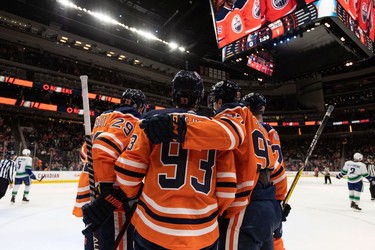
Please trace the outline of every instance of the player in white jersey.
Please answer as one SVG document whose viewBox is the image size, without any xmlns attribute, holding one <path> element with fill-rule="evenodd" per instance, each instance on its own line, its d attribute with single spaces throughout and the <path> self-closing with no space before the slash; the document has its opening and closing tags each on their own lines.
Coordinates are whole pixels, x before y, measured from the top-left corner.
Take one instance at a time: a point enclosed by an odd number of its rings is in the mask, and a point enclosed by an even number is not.
<svg viewBox="0 0 375 250">
<path fill-rule="evenodd" d="M 19 188 L 23 181 L 25 184 L 25 188 L 22 201 L 25 202 L 30 202 L 27 198 L 29 193 L 30 187 L 30 179 L 34 179 L 35 180 L 36 178 L 32 171 L 32 158 L 30 157 L 31 151 L 28 149 L 24 149 L 22 152 L 22 156 L 17 157 L 15 161 L 16 163 L 16 169 L 15 184 L 12 193 L 11 203 L 14 203 Z"/>
<path fill-rule="evenodd" d="M 339 179 L 346 175 L 347 177 L 349 193 L 349 198 L 351 202 L 351 208 L 358 210 L 362 210 L 358 205 L 360 200 L 360 196 L 363 189 L 363 184 L 362 180 L 365 176 L 371 183 L 371 178 L 369 175 L 365 164 L 361 162 L 363 159 L 363 155 L 359 153 L 355 153 L 353 157 L 353 162 L 352 160 L 346 161 L 340 173 L 335 177 Z"/>
</svg>

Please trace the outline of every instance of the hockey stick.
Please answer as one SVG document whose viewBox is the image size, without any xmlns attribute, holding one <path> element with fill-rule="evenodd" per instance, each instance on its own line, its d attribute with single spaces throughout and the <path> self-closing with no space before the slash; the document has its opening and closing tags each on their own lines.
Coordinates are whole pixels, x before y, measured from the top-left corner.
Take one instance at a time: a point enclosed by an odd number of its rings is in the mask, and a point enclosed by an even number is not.
<svg viewBox="0 0 375 250">
<path fill-rule="evenodd" d="M 282 204 L 283 208 L 285 205 L 289 200 L 301 175 L 304 170 L 305 166 L 306 166 L 311 155 L 323 130 L 334 108 L 331 104 L 327 110 L 313 139 L 308 149 L 304 163 L 298 170 L 298 171 L 290 187 L 284 200 Z"/>
<path fill-rule="evenodd" d="M 116 250 L 119 245 L 121 240 L 124 235 L 130 224 L 131 219 L 136 209 L 137 205 L 137 202 L 136 200 L 132 205 L 130 210 L 126 213 L 126 218 L 125 222 L 119 232 L 117 236 L 115 241 L 113 250 Z M 137 201 L 143 191 L 143 183 L 141 183 L 141 186 L 136 197 L 137 197 Z"/>
<path fill-rule="evenodd" d="M 39 179 L 36 180 L 40 182 L 43 180 L 45 176 L 46 175 L 41 175 L 43 176 Z"/>
<path fill-rule="evenodd" d="M 120 243 L 122 239 L 130 224 L 130 222 L 135 210 L 136 210 L 136 204 L 137 206 L 136 202 L 131 208 L 131 210 L 126 213 L 126 218 L 125 222 L 122 227 L 117 236 L 114 245 L 113 250 L 116 250 Z"/>
<path fill-rule="evenodd" d="M 81 80 L 82 90 L 83 112 L 84 116 L 85 138 L 87 153 L 87 161 L 86 163 L 88 167 L 89 180 L 90 196 L 90 200 L 92 203 L 95 199 L 95 183 L 93 166 L 92 161 L 92 156 L 91 151 L 92 149 L 91 130 L 90 111 L 88 95 L 88 76 L 86 75 L 81 75 L 80 78 Z M 99 240 L 98 236 L 96 232 L 93 232 L 93 240 L 94 250 L 98 250 L 99 248 Z"/>
</svg>

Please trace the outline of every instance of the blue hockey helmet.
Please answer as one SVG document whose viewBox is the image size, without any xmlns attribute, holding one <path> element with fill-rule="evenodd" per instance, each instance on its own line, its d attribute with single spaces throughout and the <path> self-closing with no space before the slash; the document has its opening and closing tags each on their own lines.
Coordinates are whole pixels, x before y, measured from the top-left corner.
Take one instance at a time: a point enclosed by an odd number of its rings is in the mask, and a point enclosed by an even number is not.
<svg viewBox="0 0 375 250">
<path fill-rule="evenodd" d="M 267 102 L 266 98 L 262 95 L 258 93 L 249 93 L 242 98 L 240 102 L 241 103 L 246 106 L 250 108 L 251 111 L 254 115 L 263 114 L 264 110 L 262 107 L 265 107 Z"/>
</svg>

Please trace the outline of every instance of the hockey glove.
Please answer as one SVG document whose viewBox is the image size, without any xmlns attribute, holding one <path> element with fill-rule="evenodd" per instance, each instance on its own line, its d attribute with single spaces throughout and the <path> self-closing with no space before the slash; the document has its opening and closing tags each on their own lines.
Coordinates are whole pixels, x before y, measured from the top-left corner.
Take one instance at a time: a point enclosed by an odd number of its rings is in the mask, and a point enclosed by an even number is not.
<svg viewBox="0 0 375 250">
<path fill-rule="evenodd" d="M 119 189 L 109 188 L 108 187 L 103 189 L 99 197 L 91 203 L 87 204 L 82 207 L 83 217 L 83 221 L 86 225 L 86 228 L 81 232 L 85 235 L 90 232 L 96 231 L 106 220 L 110 218 L 116 208 L 119 209 L 123 208 L 127 211 L 127 206 L 124 206 L 124 202 L 126 205 L 128 200 L 123 192 Z"/>
<path fill-rule="evenodd" d="M 288 216 L 291 210 L 291 206 L 289 204 L 285 203 L 285 204 L 282 211 L 282 221 L 286 221 L 286 217 Z"/>
<path fill-rule="evenodd" d="M 341 173 L 337 174 L 336 177 L 337 179 L 341 179 L 342 176 Z"/>
<path fill-rule="evenodd" d="M 164 142 L 178 142 L 183 143 L 185 138 L 186 132 L 186 123 L 184 115 L 172 114 L 171 115 L 165 114 L 160 114 L 162 115 L 157 115 L 147 119 L 142 120 L 140 126 L 145 132 L 151 143 L 158 144 Z"/>
</svg>

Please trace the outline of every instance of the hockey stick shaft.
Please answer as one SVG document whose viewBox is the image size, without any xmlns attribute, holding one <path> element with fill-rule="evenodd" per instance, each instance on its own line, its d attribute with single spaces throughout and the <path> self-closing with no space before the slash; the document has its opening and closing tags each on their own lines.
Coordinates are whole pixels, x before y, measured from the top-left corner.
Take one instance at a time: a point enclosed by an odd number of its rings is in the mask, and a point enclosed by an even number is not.
<svg viewBox="0 0 375 250">
<path fill-rule="evenodd" d="M 84 118 L 85 138 L 87 153 L 87 161 L 86 163 L 88 167 L 89 180 L 90 196 L 90 200 L 92 203 L 95 199 L 95 183 L 93 166 L 92 161 L 92 155 L 91 151 L 92 149 L 91 130 L 90 111 L 88 93 L 88 76 L 86 75 L 81 75 L 80 78 L 81 79 L 82 91 L 83 110 Z M 99 249 L 99 239 L 96 232 L 94 232 L 93 235 L 93 241 L 94 249 L 97 250 Z"/>
<path fill-rule="evenodd" d="M 298 171 L 290 187 L 284 200 L 282 204 L 284 208 L 286 202 L 287 204 L 289 200 L 301 175 L 304 170 L 305 166 L 306 166 L 313 151 L 322 132 L 334 108 L 331 104 L 327 110 L 324 116 L 316 133 L 315 134 L 313 139 L 308 149 L 304 163 L 298 170 Z"/>
<path fill-rule="evenodd" d="M 136 210 L 136 204 L 134 204 L 131 209 L 131 210 L 126 213 L 126 220 L 119 232 L 116 238 L 114 245 L 113 250 L 116 250 L 118 247 L 122 239 L 130 224 L 130 222 L 135 210 Z"/>
<path fill-rule="evenodd" d="M 80 76 L 82 87 L 82 96 L 83 106 L 84 122 L 85 134 L 85 138 L 87 153 L 87 160 L 89 176 L 90 198 L 91 201 L 95 200 L 95 186 L 94 173 L 92 163 L 92 156 L 91 149 L 92 151 L 91 129 L 90 112 L 88 94 L 88 77 L 85 75 L 81 75 L 83 76 Z"/>
<path fill-rule="evenodd" d="M 115 241 L 113 250 L 116 250 L 120 243 L 122 238 L 130 225 L 131 219 L 135 211 L 137 206 L 137 202 L 133 202 L 135 203 L 131 206 L 130 212 L 129 210 L 126 214 L 126 218 L 125 222 L 119 232 L 117 236 Z M 143 183 L 141 183 L 141 186 L 139 190 L 137 195 L 137 199 L 139 198 L 143 190 Z"/>
</svg>

